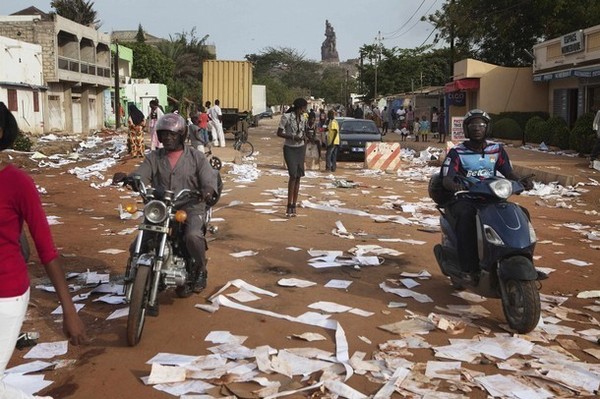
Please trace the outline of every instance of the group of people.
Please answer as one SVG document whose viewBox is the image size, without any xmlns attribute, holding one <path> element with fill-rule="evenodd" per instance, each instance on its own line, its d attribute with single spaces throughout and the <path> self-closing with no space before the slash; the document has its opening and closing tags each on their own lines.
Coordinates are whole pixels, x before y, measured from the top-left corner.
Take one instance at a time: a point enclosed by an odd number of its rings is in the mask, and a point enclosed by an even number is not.
<svg viewBox="0 0 600 399">
<path fill-rule="evenodd" d="M 143 158 L 145 155 L 144 135 L 147 128 L 150 135 L 151 151 L 163 147 L 158 137 L 156 127 L 158 120 L 165 114 L 160 106 L 158 100 L 154 99 L 149 104 L 150 109 L 146 118 L 142 111 L 133 103 L 128 103 L 128 124 L 129 132 L 127 140 L 127 152 L 130 157 L 135 158 Z M 198 112 L 194 113 L 190 116 L 190 122 L 189 137 L 192 143 L 197 149 L 207 144 L 212 140 L 212 145 L 222 147 L 226 146 L 222 121 L 222 111 L 220 107 L 220 102 L 217 98 L 211 108 L 211 101 L 206 101 L 205 106 L 198 109 Z M 172 113 L 179 113 L 175 111 Z"/>
</svg>

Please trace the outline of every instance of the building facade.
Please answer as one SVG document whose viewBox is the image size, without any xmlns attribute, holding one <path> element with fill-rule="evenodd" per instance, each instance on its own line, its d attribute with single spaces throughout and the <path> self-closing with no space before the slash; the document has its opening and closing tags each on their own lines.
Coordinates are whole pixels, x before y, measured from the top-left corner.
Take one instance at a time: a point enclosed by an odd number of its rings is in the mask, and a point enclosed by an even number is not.
<svg viewBox="0 0 600 399">
<path fill-rule="evenodd" d="M 579 115 L 600 108 L 600 25 L 598 25 L 561 36 L 536 45 L 533 49 L 534 60 L 533 71 L 533 79 L 537 82 L 546 82 L 548 86 L 547 94 L 548 112 L 552 115 L 562 117 L 571 127 Z"/>
<path fill-rule="evenodd" d="M 0 76 L 0 101 L 5 103 L 8 108 L 14 115 L 21 130 L 33 134 L 42 134 L 44 129 L 44 116 L 45 110 L 42 106 L 41 98 L 47 89 L 43 84 L 42 63 L 42 46 L 0 36 Z"/>
<path fill-rule="evenodd" d="M 42 94 L 42 109 L 48 110 L 43 114 L 44 132 L 61 131 L 86 134 L 104 126 L 104 110 L 103 91 L 112 86 L 111 69 L 110 36 L 57 15 L 49 15 L 31 7 L 9 16 L 0 16 L 0 35 L 30 43 L 39 44 L 42 49 L 42 68 L 44 84 L 49 89 Z"/>
</svg>

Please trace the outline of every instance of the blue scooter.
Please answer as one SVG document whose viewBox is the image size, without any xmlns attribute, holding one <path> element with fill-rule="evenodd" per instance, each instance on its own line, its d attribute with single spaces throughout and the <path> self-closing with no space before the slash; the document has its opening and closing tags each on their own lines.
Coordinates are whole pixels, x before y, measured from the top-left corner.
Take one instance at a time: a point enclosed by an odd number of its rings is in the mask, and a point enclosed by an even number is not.
<svg viewBox="0 0 600 399">
<path fill-rule="evenodd" d="M 511 195 L 520 193 L 525 189 L 520 181 L 513 181 L 499 177 L 493 177 L 475 182 L 463 178 L 468 189 L 451 194 L 447 192 L 443 194 L 441 190 L 441 175 L 433 175 L 429 188 L 430 195 L 438 205 L 442 235 L 441 243 L 434 246 L 434 254 L 442 272 L 449 277 L 454 287 L 458 289 L 468 288 L 484 297 L 501 298 L 504 313 L 510 327 L 520 333 L 526 333 L 532 331 L 538 323 L 540 315 L 539 281 L 547 277 L 542 273 L 538 273 L 533 264 L 533 255 L 536 242 L 536 234 L 524 208 L 507 200 Z M 462 272 L 458 261 L 457 246 L 458 238 L 454 230 L 455 222 L 443 207 L 454 198 L 468 198 L 476 204 L 477 210 L 476 219 L 479 262 L 481 273 L 479 277 L 468 284 L 461 278 Z"/>
</svg>

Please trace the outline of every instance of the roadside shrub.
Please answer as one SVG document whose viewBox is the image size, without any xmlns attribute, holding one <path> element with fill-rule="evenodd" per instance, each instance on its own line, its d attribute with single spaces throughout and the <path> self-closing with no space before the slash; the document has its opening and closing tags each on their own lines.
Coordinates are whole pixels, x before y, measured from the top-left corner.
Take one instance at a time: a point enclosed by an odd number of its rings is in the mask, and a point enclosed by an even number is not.
<svg viewBox="0 0 600 399">
<path fill-rule="evenodd" d="M 498 114 L 490 114 L 493 123 L 498 120 L 508 118 L 515 120 L 521 128 L 523 130 L 525 130 L 527 122 L 533 117 L 537 116 L 545 120 L 549 119 L 549 114 L 546 112 L 502 112 Z"/>
<path fill-rule="evenodd" d="M 31 140 L 31 139 L 23 134 L 23 132 L 19 132 L 12 147 L 14 150 L 27 152 L 31 151 L 31 148 L 33 144 Z"/>
<path fill-rule="evenodd" d="M 534 116 L 528 121 L 525 127 L 525 134 L 526 142 L 535 143 L 539 144 L 544 140 L 545 120 L 538 116 Z"/>
<path fill-rule="evenodd" d="M 504 118 L 492 123 L 492 133 L 494 138 L 499 138 L 513 140 L 522 140 L 523 136 L 523 130 L 515 120 L 510 118 Z"/>
<path fill-rule="evenodd" d="M 586 113 L 577 119 L 573 128 L 570 133 L 569 146 L 571 149 L 575 150 L 581 154 L 587 154 L 591 151 L 596 139 L 596 134 L 592 128 L 593 121 L 595 114 L 593 113 Z"/>
<path fill-rule="evenodd" d="M 568 127 L 565 121 L 561 117 L 555 116 L 548 119 L 545 123 L 545 130 L 549 136 L 549 144 L 555 146 L 559 147 L 561 149 L 565 149 L 569 148 L 569 140 L 570 132 Z"/>
</svg>

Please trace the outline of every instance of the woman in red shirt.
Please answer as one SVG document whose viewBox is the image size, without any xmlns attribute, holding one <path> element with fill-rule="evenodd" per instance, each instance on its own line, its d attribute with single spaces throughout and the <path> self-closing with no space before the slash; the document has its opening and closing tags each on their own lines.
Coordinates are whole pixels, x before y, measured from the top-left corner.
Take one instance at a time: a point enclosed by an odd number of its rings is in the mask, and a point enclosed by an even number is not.
<svg viewBox="0 0 600 399">
<path fill-rule="evenodd" d="M 27 224 L 40 258 L 55 289 L 63 309 L 63 331 L 73 344 L 77 345 L 86 341 L 85 328 L 76 311 L 67 287 L 62 268 L 58 261 L 58 253 L 54 245 L 48 223 L 34 182 L 28 175 L 11 164 L 6 164 L 0 158 L 0 255 L 0 338 L 0 376 L 2 375 L 13 353 L 27 308 L 30 290 L 26 263 L 21 252 L 20 237 L 24 221 Z M 19 132 L 16 120 L 4 104 L 0 102 L 0 152 L 11 146 Z M 19 392 L 20 396 L 14 388 L 7 386 L 0 379 L 0 398 L 9 397 L 27 398 L 31 396 Z"/>
</svg>

